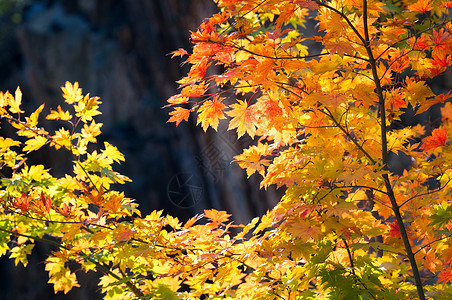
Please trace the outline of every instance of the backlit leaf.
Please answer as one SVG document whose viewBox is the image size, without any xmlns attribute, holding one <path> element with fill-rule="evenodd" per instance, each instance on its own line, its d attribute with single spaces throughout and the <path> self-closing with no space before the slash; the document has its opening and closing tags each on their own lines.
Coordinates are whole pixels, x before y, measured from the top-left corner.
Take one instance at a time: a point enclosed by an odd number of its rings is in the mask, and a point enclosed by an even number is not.
<svg viewBox="0 0 452 300">
<path fill-rule="evenodd" d="M 198 125 L 200 122 L 203 129 L 205 132 L 209 126 L 216 130 L 217 130 L 220 119 L 225 119 L 223 111 L 226 107 L 222 102 L 222 100 L 218 96 L 214 96 L 213 100 L 209 100 L 205 102 L 199 107 L 198 112 L 199 113 L 197 123 Z"/>
<path fill-rule="evenodd" d="M 238 103 L 230 105 L 232 109 L 226 112 L 228 116 L 233 117 L 229 124 L 228 130 L 237 129 L 237 133 L 239 138 L 246 133 L 253 139 L 258 125 L 258 120 L 255 114 L 256 112 L 253 107 L 254 106 L 249 106 L 247 102 L 238 99 Z"/>
</svg>

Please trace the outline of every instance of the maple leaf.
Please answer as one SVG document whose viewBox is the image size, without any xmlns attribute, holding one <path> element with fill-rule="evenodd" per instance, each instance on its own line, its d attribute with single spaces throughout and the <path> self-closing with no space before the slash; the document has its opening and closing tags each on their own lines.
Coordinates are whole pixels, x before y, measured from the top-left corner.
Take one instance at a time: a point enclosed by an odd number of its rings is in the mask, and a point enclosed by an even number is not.
<svg viewBox="0 0 452 300">
<path fill-rule="evenodd" d="M 136 230 L 132 229 L 125 229 L 123 230 L 119 230 L 119 231 L 114 237 L 114 239 L 118 242 L 124 242 L 130 240 L 136 232 Z"/>
<path fill-rule="evenodd" d="M 19 87 L 18 86 L 15 92 L 15 96 L 13 98 L 12 95 L 8 92 L 6 92 L 5 95 L 4 94 L 7 104 L 10 106 L 9 111 L 12 113 L 21 113 L 25 112 L 21 110 L 20 107 L 22 100 L 22 93 Z"/>
<path fill-rule="evenodd" d="M 424 34 L 413 40 L 415 41 L 414 48 L 419 50 L 422 51 L 423 51 L 429 47 L 429 43 L 426 36 Z"/>
<path fill-rule="evenodd" d="M 218 211 L 214 209 L 209 209 L 211 210 L 205 210 L 204 212 L 204 216 L 211 220 L 214 223 L 223 223 L 227 221 L 231 215 L 226 213 L 225 211 Z"/>
<path fill-rule="evenodd" d="M 183 120 L 188 121 L 188 120 L 191 110 L 189 109 L 184 108 L 180 107 L 175 107 L 175 109 L 169 113 L 171 116 L 167 122 L 176 122 L 176 126 L 178 126 Z"/>
<path fill-rule="evenodd" d="M 40 197 L 40 201 L 35 203 L 37 210 L 40 214 L 49 214 L 52 203 L 50 196 L 47 196 L 47 198 L 43 192 L 41 192 Z"/>
<path fill-rule="evenodd" d="M 31 197 L 28 195 L 24 193 L 21 193 L 23 194 L 19 197 L 16 197 L 14 203 L 13 201 L 13 205 L 20 209 L 24 212 L 28 212 L 29 208 L 30 200 L 31 202 Z"/>
<path fill-rule="evenodd" d="M 205 132 L 209 126 L 216 130 L 217 130 L 219 123 L 219 119 L 225 119 L 223 111 L 226 107 L 222 102 L 219 96 L 216 94 L 213 100 L 209 100 L 203 103 L 198 110 L 199 116 L 198 114 L 197 125 L 200 123 Z"/>
<path fill-rule="evenodd" d="M 230 111 L 226 112 L 228 116 L 233 117 L 229 124 L 228 130 L 237 128 L 238 139 L 246 133 L 253 139 L 256 131 L 258 120 L 254 113 L 256 113 L 253 107 L 248 105 L 247 101 L 238 100 L 237 99 L 238 103 L 232 104 L 231 107 L 232 109 Z"/>
<path fill-rule="evenodd" d="M 307 8 L 313 11 L 317 10 L 319 7 L 318 3 L 316 1 L 306 0 L 295 0 L 294 3 L 298 5 L 301 8 Z"/>
<path fill-rule="evenodd" d="M 402 93 L 400 93 L 400 89 L 397 89 L 388 93 L 387 94 L 386 98 L 388 102 L 390 108 L 394 110 L 398 110 L 398 109 L 407 107 L 407 103 L 406 103 Z"/>
<path fill-rule="evenodd" d="M 119 212 L 123 204 L 124 200 L 124 196 L 121 192 L 121 194 L 117 193 L 113 193 L 109 194 L 107 199 L 103 205 L 106 210 L 111 213 L 114 213 Z"/>
<path fill-rule="evenodd" d="M 443 53 L 442 55 L 434 55 L 432 62 L 432 64 L 438 68 L 443 69 L 444 69 L 452 65 L 452 60 L 450 55 L 447 55 Z"/>
<path fill-rule="evenodd" d="M 65 203 L 64 202 L 61 208 L 55 208 L 56 211 L 65 217 L 69 217 L 73 215 L 73 211 L 72 207 L 70 207 Z"/>
<path fill-rule="evenodd" d="M 451 52 L 449 50 L 452 43 L 451 38 L 451 34 L 448 32 L 443 28 L 441 28 L 441 29 L 437 31 L 433 29 L 431 40 L 433 42 L 433 46 L 432 55 L 435 56 L 440 57 Z"/>
<path fill-rule="evenodd" d="M 198 84 L 193 84 L 183 87 L 180 93 L 180 96 L 185 97 L 199 97 L 203 95 L 206 91 L 208 88 L 205 82 L 202 82 Z"/>
<path fill-rule="evenodd" d="M 10 147 L 19 146 L 20 144 L 21 143 L 10 138 L 5 138 L 0 136 L 0 150 L 5 151 L 10 149 Z"/>
<path fill-rule="evenodd" d="M 100 151 L 104 154 L 107 159 L 111 161 L 115 161 L 116 163 L 120 163 L 120 162 L 125 160 L 124 155 L 120 152 L 116 146 L 114 146 L 107 142 L 104 142 L 104 149 Z"/>
<path fill-rule="evenodd" d="M 103 124 L 101 123 L 95 123 L 94 119 L 89 125 L 85 124 L 81 131 L 81 136 L 89 142 L 95 143 L 97 142 L 96 137 L 97 136 L 101 134 L 101 132 L 100 128 L 101 128 Z"/>
<path fill-rule="evenodd" d="M 48 170 L 45 170 L 43 165 L 33 165 L 29 167 L 25 164 L 22 170 L 21 175 L 23 177 L 28 179 L 29 180 L 37 181 L 38 182 L 51 178 L 50 173 L 49 175 Z"/>
<path fill-rule="evenodd" d="M 39 115 L 42 111 L 44 107 L 44 104 L 41 104 L 39 108 L 28 117 L 26 118 L 26 122 L 28 127 L 36 127 L 36 126 L 38 123 L 38 119 Z"/>
<path fill-rule="evenodd" d="M 246 169 L 247 177 L 250 177 L 253 173 L 258 172 L 263 177 L 265 172 L 265 167 L 270 164 L 270 160 L 265 159 L 261 159 L 261 157 L 267 155 L 268 148 L 267 144 L 258 143 L 258 146 L 252 146 L 244 150 L 243 153 L 234 157 L 238 162 L 239 166 Z"/>
<path fill-rule="evenodd" d="M 175 95 L 168 99 L 167 102 L 170 103 L 162 107 L 165 108 L 172 106 L 176 104 L 183 104 L 188 102 L 189 98 L 190 97 L 183 97 L 182 95 L 178 94 L 179 95 Z"/>
<path fill-rule="evenodd" d="M 406 81 L 406 87 L 405 94 L 404 92 L 405 97 L 413 107 L 415 107 L 417 103 L 423 103 L 423 101 L 427 98 L 434 96 L 433 92 L 432 92 L 430 87 L 426 86 L 424 81 L 420 81 L 416 82 L 414 80 L 408 79 Z"/>
<path fill-rule="evenodd" d="M 441 147 L 445 145 L 447 140 L 448 129 L 444 126 L 442 126 L 442 127 L 434 129 L 431 136 L 424 138 L 424 142 L 421 146 L 421 149 L 423 149 L 427 151 Z"/>
<path fill-rule="evenodd" d="M 189 83 L 193 83 L 203 78 L 206 73 L 207 69 L 210 65 L 210 63 L 207 59 L 203 59 L 203 60 L 192 66 L 189 72 L 187 77 L 191 80 L 182 83 L 186 84 Z"/>
<path fill-rule="evenodd" d="M 71 119 L 72 117 L 72 115 L 67 111 L 63 111 L 60 105 L 58 105 L 57 110 L 58 111 L 53 110 L 52 109 L 50 114 L 46 116 L 46 119 L 51 120 L 62 120 L 66 121 Z"/>
<path fill-rule="evenodd" d="M 433 7 L 430 0 L 417 0 L 416 2 L 408 6 L 408 10 L 415 12 L 422 13 L 429 11 L 430 11 Z"/>
<path fill-rule="evenodd" d="M 73 104 L 73 103 L 81 101 L 83 98 L 82 94 L 82 90 L 79 87 L 78 81 L 73 84 L 71 84 L 68 80 L 65 84 L 65 86 L 61 88 L 63 92 L 63 96 L 68 104 Z"/>
<path fill-rule="evenodd" d="M 61 128 L 57 131 L 56 131 L 54 136 L 52 136 L 52 140 L 51 145 L 52 145 L 57 149 L 64 147 L 68 149 L 72 148 L 72 144 L 71 142 L 72 138 L 70 132 L 63 128 Z"/>
<path fill-rule="evenodd" d="M 438 280 L 439 283 L 443 283 L 452 282 L 452 267 L 450 266 L 440 272 L 438 275 L 439 279 Z"/>
<path fill-rule="evenodd" d="M 168 215 L 167 217 L 166 215 L 166 223 L 174 229 L 177 230 L 181 228 L 181 225 L 177 217 L 173 217 Z"/>
<path fill-rule="evenodd" d="M 185 49 L 181 48 L 179 48 L 179 49 L 172 52 L 170 53 L 172 54 L 171 58 L 173 58 L 177 56 L 180 56 L 181 57 L 185 55 L 188 55 L 188 53 Z"/>
<path fill-rule="evenodd" d="M 53 283 L 55 292 L 62 291 L 66 294 L 74 287 L 78 287 L 80 286 L 77 281 L 76 275 L 69 270 L 65 265 L 65 260 L 56 257 L 52 257 L 47 259 L 45 268 L 49 273 L 49 283 Z"/>
<path fill-rule="evenodd" d="M 316 74 L 321 74 L 335 70 L 342 62 L 342 59 L 340 55 L 335 54 L 335 55 L 328 56 L 327 58 L 323 58 L 319 61 L 315 60 L 310 61 L 311 65 L 310 69 Z"/>
<path fill-rule="evenodd" d="M 337 54 L 342 58 L 343 58 L 345 54 L 353 54 L 355 51 L 354 46 L 353 48 L 352 44 L 340 42 L 339 41 L 337 42 L 325 42 L 325 48 L 328 49 L 331 54 Z"/>
<path fill-rule="evenodd" d="M 33 137 L 32 139 L 28 139 L 25 143 L 26 145 L 23 149 L 24 152 L 28 152 L 35 151 L 39 149 L 48 142 L 47 138 L 42 136 L 38 136 L 40 135 Z"/>
<path fill-rule="evenodd" d="M 436 97 L 430 98 L 425 100 L 417 110 L 415 115 L 420 114 L 426 111 L 432 106 L 439 103 L 442 103 L 449 99 L 452 96 L 449 91 L 448 93 L 437 95 Z"/>
<path fill-rule="evenodd" d="M 441 109 L 442 120 L 445 122 L 451 122 L 452 120 L 452 103 L 450 102 L 446 102 L 444 106 Z"/>
<path fill-rule="evenodd" d="M 81 118 L 82 122 L 86 122 L 92 120 L 94 116 L 101 114 L 99 110 L 98 109 L 101 102 L 99 101 L 100 97 L 89 97 L 89 93 L 82 99 L 83 100 L 78 102 L 76 106 L 74 107 L 76 112 L 76 116 Z"/>
<path fill-rule="evenodd" d="M 292 234 L 298 238 L 300 238 L 302 242 L 307 242 L 311 239 L 315 239 L 317 236 L 321 234 L 321 230 L 319 227 L 315 226 L 308 221 L 304 220 L 297 220 L 297 222 L 291 223 L 289 228 L 288 231 Z"/>
</svg>

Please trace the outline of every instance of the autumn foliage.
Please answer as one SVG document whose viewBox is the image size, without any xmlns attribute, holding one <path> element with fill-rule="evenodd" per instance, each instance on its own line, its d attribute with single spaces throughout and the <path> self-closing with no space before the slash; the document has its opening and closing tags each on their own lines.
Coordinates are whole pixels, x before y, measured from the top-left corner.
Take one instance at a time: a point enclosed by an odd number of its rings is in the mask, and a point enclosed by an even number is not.
<svg viewBox="0 0 452 300">
<path fill-rule="evenodd" d="M 39 115 L 46 110 L 42 105 L 27 118 L 21 108 L 21 91 L 0 94 L 0 115 L 17 130 L 17 138 L 0 138 L 1 188 L 0 253 L 26 265 L 27 257 L 36 242 L 51 243 L 56 249 L 45 262 L 56 291 L 66 292 L 79 285 L 71 263 L 78 263 L 84 271 L 96 270 L 102 274 L 100 285 L 106 299 L 450 299 L 452 276 L 452 159 L 450 138 L 452 117 L 451 94 L 432 87 L 432 79 L 446 72 L 452 63 L 452 25 L 450 17 L 451 1 L 394 1 L 218 0 L 219 12 L 203 22 L 191 38 L 194 47 L 190 53 L 182 49 L 173 52 L 173 56 L 182 56 L 190 67 L 187 76 L 180 80 L 180 93 L 168 99 L 170 121 L 177 125 L 193 116 L 205 131 L 211 126 L 216 131 L 221 121 L 240 136 L 249 135 L 256 142 L 234 159 L 249 175 L 262 176 L 262 189 L 272 185 L 285 189 L 285 195 L 271 211 L 245 225 L 232 224 L 226 212 L 208 210 L 184 223 L 159 211 L 143 217 L 133 201 L 110 187 L 130 180 L 113 170 L 112 165 L 125 160 L 117 148 L 106 142 L 100 150 L 90 150 L 89 143 L 96 143 L 102 125 L 93 119 L 99 112 L 100 98 L 83 95 L 77 83 L 68 83 L 62 88 L 65 105 L 49 112 L 45 119 L 57 121 L 61 128 L 51 133 L 38 126 Z M 57 179 L 42 165 L 28 165 L 27 154 L 42 147 L 63 149 L 73 154 L 73 172 Z M 442 122 L 404 126 L 400 119 L 410 111 L 420 115 L 436 104 L 441 104 Z M 412 161 L 401 170 L 390 169 L 390 157 L 403 154 Z M 308 20 L 316 21 L 318 34 L 306 37 L 303 33 Z M 321 49 L 309 48 L 315 42 L 321 45 Z"/>
</svg>

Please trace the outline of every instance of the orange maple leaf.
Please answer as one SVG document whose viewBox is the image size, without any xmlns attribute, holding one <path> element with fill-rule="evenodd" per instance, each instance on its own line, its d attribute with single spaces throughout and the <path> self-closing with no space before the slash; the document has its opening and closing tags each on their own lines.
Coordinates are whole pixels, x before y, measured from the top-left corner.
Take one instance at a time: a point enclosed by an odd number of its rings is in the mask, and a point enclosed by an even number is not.
<svg viewBox="0 0 452 300">
<path fill-rule="evenodd" d="M 167 122 L 176 122 L 176 125 L 177 127 L 182 120 L 188 121 L 188 120 L 191 110 L 180 107 L 176 107 L 173 111 L 169 113 L 171 116 Z"/>
<path fill-rule="evenodd" d="M 317 226 L 308 221 L 304 220 L 297 220 L 297 222 L 292 222 L 294 223 L 289 224 L 288 232 L 289 232 L 293 235 L 298 238 L 300 238 L 301 241 L 306 242 L 317 237 L 322 233 L 320 228 Z"/>
<path fill-rule="evenodd" d="M 427 98 L 417 110 L 415 115 L 420 114 L 426 111 L 432 106 L 439 103 L 442 103 L 449 99 L 452 96 L 449 91 L 448 93 L 445 93 L 438 95 L 435 97 L 428 99 Z"/>
<path fill-rule="evenodd" d="M 219 119 L 225 119 L 223 111 L 226 107 L 222 102 L 218 95 L 216 95 L 213 100 L 209 100 L 203 103 L 198 111 L 199 115 L 198 114 L 197 126 L 200 122 L 204 131 L 206 131 L 209 126 L 216 130 L 218 129 Z"/>
<path fill-rule="evenodd" d="M 171 58 L 174 58 L 176 56 L 181 56 L 181 57 L 188 54 L 188 53 L 185 49 L 181 48 L 180 48 L 177 50 L 170 53 L 172 54 Z"/>
<path fill-rule="evenodd" d="M 425 138 L 424 137 L 424 142 L 421 147 L 422 150 L 423 148 L 426 152 L 427 151 L 441 147 L 445 145 L 447 140 L 448 129 L 444 126 L 441 127 L 433 130 L 432 135 Z"/>
<path fill-rule="evenodd" d="M 69 206 L 65 203 L 64 202 L 61 208 L 55 208 L 56 211 L 65 217 L 67 217 L 72 216 L 74 212 L 73 210 L 73 206 Z"/>
<path fill-rule="evenodd" d="M 311 10 L 312 11 L 314 11 L 319 8 L 319 4 L 318 6 L 317 2 L 309 0 L 295 0 L 294 3 L 298 5 L 301 8 L 307 8 Z"/>
<path fill-rule="evenodd" d="M 130 240 L 136 232 L 136 230 L 132 229 L 128 229 L 121 231 L 114 236 L 114 239 L 118 242 L 124 242 Z"/>
<path fill-rule="evenodd" d="M 419 0 L 414 3 L 408 6 L 408 10 L 412 11 L 413 12 L 419 12 L 419 13 L 423 12 L 430 11 L 433 7 L 430 0 Z"/>
<path fill-rule="evenodd" d="M 444 106 L 441 109 L 441 113 L 443 122 L 452 122 L 452 103 L 450 102 L 446 102 Z"/>
<path fill-rule="evenodd" d="M 204 215 L 206 217 L 212 221 L 214 223 L 223 223 L 227 221 L 231 215 L 226 213 L 225 211 L 218 211 L 214 209 L 210 209 L 212 210 L 205 210 Z"/>
</svg>

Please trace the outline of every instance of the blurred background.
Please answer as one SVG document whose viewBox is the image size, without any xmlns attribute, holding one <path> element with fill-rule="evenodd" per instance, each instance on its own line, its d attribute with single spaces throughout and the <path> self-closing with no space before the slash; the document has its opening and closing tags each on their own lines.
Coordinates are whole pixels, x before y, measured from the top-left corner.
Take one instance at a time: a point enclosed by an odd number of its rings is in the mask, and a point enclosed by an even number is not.
<svg viewBox="0 0 452 300">
<path fill-rule="evenodd" d="M 184 220 L 209 208 L 229 211 L 236 223 L 246 223 L 254 217 L 263 214 L 277 202 L 280 192 L 272 189 L 266 192 L 259 190 L 259 176 L 253 175 L 248 181 L 244 171 L 232 162 L 234 156 L 253 142 L 246 136 L 237 141 L 235 133 L 226 132 L 225 124 L 220 124 L 218 132 L 209 129 L 207 133 L 195 126 L 195 118 L 176 127 L 173 123 L 167 123 L 169 109 L 162 109 L 168 98 L 177 92 L 177 81 L 188 72 L 181 59 L 170 59 L 170 52 L 183 47 L 190 52 L 189 31 L 195 30 L 200 23 L 215 12 L 216 8 L 211 0 L 45 0 L 41 1 L 21 0 L 0 0 L 0 90 L 14 92 L 17 86 L 21 86 L 26 112 L 32 112 L 44 101 L 46 113 L 63 102 L 60 88 L 67 81 L 80 83 L 84 94 L 89 93 L 93 96 L 100 96 L 103 103 L 98 121 L 103 123 L 103 139 L 118 147 L 126 158 L 125 162 L 116 166 L 116 170 L 131 178 L 133 182 L 117 188 L 125 192 L 126 196 L 136 199 L 143 214 L 161 209 Z M 50 248 L 43 244 L 35 248 L 27 268 L 15 267 L 13 262 L 4 257 L 0 261 L 0 299 L 101 299 L 97 286 L 97 274 L 79 272 L 81 288 L 76 288 L 67 295 L 53 294 L 53 287 L 47 284 L 48 276 L 42 263 Z M 71 158 L 62 152 L 41 151 L 33 158 L 52 170 L 54 177 L 70 172 Z"/>
</svg>

